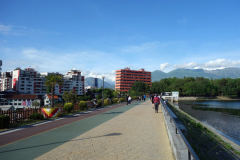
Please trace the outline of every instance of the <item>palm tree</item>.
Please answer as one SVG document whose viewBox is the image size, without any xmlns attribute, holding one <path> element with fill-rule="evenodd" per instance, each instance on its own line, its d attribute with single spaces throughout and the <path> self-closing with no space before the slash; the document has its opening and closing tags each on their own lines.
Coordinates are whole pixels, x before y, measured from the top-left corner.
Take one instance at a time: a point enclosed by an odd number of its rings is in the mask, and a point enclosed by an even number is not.
<svg viewBox="0 0 240 160">
<path fill-rule="evenodd" d="M 54 88 L 56 84 L 61 85 L 63 85 L 63 80 L 61 76 L 60 75 L 50 74 L 47 76 L 44 77 L 48 80 L 45 82 L 45 86 L 47 86 L 51 87 L 51 96 L 52 94 L 51 101 L 51 106 L 53 109 L 54 105 Z"/>
</svg>

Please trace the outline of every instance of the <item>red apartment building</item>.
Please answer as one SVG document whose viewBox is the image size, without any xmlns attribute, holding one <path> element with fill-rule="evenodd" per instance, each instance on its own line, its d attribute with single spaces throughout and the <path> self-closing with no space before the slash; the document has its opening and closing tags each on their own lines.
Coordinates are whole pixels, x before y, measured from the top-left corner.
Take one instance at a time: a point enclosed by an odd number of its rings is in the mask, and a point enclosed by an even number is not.
<svg viewBox="0 0 240 160">
<path fill-rule="evenodd" d="M 126 92 L 130 90 L 132 85 L 133 85 L 135 81 L 141 81 L 146 83 L 150 85 L 151 87 L 151 72 L 145 71 L 144 69 L 136 70 L 130 70 L 130 68 L 126 68 L 124 69 L 116 70 L 116 75 L 115 90 L 120 90 L 122 92 Z"/>
</svg>

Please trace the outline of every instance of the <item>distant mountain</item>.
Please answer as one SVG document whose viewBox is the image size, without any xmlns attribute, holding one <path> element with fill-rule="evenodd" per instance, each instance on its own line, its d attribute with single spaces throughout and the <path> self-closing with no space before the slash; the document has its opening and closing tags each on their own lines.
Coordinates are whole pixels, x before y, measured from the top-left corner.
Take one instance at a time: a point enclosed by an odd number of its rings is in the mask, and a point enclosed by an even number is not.
<svg viewBox="0 0 240 160">
<path fill-rule="evenodd" d="M 152 72 L 152 81 L 159 81 L 160 79 L 172 77 L 182 78 L 187 77 L 202 77 L 210 79 L 213 78 L 213 79 L 230 78 L 240 78 L 240 68 L 227 68 L 223 69 L 214 70 L 196 69 L 176 69 L 168 73 L 165 73 L 161 71 L 157 70 Z"/>
<path fill-rule="evenodd" d="M 86 77 L 85 80 L 85 85 L 84 83 L 85 87 L 88 86 L 92 86 L 92 81 L 93 77 Z M 115 89 L 115 86 L 110 83 L 112 82 L 108 82 L 104 80 L 104 88 L 108 88 Z M 97 77 L 98 81 L 98 88 L 101 88 L 103 85 L 103 80 L 98 78 Z"/>
</svg>

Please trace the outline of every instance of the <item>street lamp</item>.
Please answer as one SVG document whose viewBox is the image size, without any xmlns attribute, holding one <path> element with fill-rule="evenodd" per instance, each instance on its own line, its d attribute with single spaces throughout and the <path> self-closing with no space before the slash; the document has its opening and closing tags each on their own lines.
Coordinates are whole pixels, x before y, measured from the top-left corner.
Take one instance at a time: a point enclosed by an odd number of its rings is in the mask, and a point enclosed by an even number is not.
<svg viewBox="0 0 240 160">
<path fill-rule="evenodd" d="M 102 108 L 104 104 L 104 95 L 103 97 L 104 93 L 104 80 L 105 76 L 102 76 L 103 81 L 103 85 L 102 96 Z"/>
</svg>

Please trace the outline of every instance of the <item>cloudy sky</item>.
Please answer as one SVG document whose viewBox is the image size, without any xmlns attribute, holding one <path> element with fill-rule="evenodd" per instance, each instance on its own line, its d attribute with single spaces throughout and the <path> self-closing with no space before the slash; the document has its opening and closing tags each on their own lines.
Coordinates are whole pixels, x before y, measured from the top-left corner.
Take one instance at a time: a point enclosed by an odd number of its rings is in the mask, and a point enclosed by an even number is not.
<svg viewBox="0 0 240 160">
<path fill-rule="evenodd" d="M 137 70 L 143 68 L 148 71 L 160 70 L 166 72 L 170 71 L 177 68 L 187 68 L 192 69 L 196 68 L 215 69 L 230 67 L 240 67 L 240 23 L 239 19 L 240 13 L 240 0 L 207 0 L 190 0 L 111 0 L 72 0 L 68 1 L 48 0 L 24 0 L 18 1 L 0 0 L 0 58 L 3 62 L 2 71 L 9 71 L 19 67 L 23 69 L 30 66 L 41 72 L 57 72 L 64 73 L 73 68 L 81 70 L 84 76 L 102 77 L 104 74 L 108 80 L 114 81 L 115 77 L 115 70 L 127 67 Z"/>
</svg>

